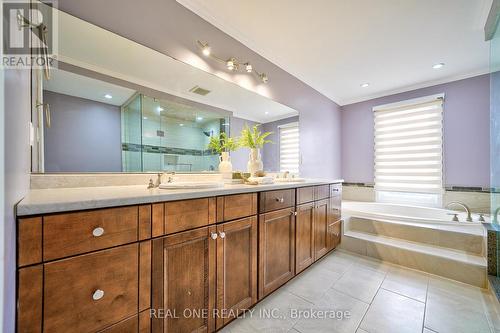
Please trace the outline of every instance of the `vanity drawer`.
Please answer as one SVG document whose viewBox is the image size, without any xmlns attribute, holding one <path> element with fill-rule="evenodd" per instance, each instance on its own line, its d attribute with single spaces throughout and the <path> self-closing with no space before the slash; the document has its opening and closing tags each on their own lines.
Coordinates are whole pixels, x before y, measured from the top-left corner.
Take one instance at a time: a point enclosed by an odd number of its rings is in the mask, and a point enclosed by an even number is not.
<svg viewBox="0 0 500 333">
<path fill-rule="evenodd" d="M 341 221 L 336 221 L 338 222 L 333 223 L 328 226 L 328 231 L 327 246 L 328 250 L 331 250 L 335 248 L 340 244 L 341 238 Z"/>
<path fill-rule="evenodd" d="M 228 221 L 233 220 L 250 216 L 257 214 L 257 193 L 249 193 L 247 194 L 242 194 L 230 195 L 217 198 L 217 222 Z"/>
<path fill-rule="evenodd" d="M 331 184 L 330 187 L 330 197 L 339 196 L 343 195 L 342 194 L 342 184 L 340 183 L 336 184 Z"/>
<path fill-rule="evenodd" d="M 166 234 L 169 234 L 192 229 L 215 223 L 216 217 L 216 198 L 209 198 L 185 200 L 165 203 L 165 230 Z"/>
<path fill-rule="evenodd" d="M 260 213 L 263 213 L 281 209 L 291 207 L 295 205 L 295 189 L 289 189 L 285 190 L 279 190 L 263 192 L 260 193 L 260 207 L 259 209 Z"/>
<path fill-rule="evenodd" d="M 322 200 L 328 198 L 330 195 L 330 186 L 328 185 L 322 185 L 318 186 L 315 186 L 315 200 Z"/>
<path fill-rule="evenodd" d="M 44 331 L 51 332 L 95 332 L 136 314 L 138 310 L 138 267 L 139 257 L 137 244 L 133 244 L 83 255 L 50 263 L 44 265 L 44 308 L 43 323 Z"/>
<path fill-rule="evenodd" d="M 45 216 L 43 218 L 43 257 L 45 261 L 107 248 L 136 241 L 138 238 L 138 206 L 125 207 L 115 208 Z"/>
<path fill-rule="evenodd" d="M 314 195 L 315 189 L 312 185 L 311 187 L 302 187 L 297 189 L 297 205 L 314 201 Z"/>
</svg>

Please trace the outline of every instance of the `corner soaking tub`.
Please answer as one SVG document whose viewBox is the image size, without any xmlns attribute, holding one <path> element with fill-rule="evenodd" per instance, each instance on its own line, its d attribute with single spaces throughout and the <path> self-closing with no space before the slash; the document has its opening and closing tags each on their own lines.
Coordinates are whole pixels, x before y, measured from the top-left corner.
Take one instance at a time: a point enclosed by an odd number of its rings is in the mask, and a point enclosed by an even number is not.
<svg viewBox="0 0 500 333">
<path fill-rule="evenodd" d="M 467 214 L 464 212 L 438 208 L 432 208 L 408 205 L 368 202 L 346 201 L 342 201 L 342 214 L 348 217 L 352 217 L 367 218 L 377 220 L 387 220 L 396 221 L 400 223 L 423 224 L 429 227 L 435 227 L 440 229 L 447 228 L 465 232 L 483 231 L 484 228 L 480 222 L 478 222 L 479 214 L 472 214 L 473 222 L 465 222 Z M 452 221 L 453 216 L 450 213 L 458 214 L 459 222 Z M 485 216 L 486 222 L 489 222 L 489 217 Z"/>
</svg>

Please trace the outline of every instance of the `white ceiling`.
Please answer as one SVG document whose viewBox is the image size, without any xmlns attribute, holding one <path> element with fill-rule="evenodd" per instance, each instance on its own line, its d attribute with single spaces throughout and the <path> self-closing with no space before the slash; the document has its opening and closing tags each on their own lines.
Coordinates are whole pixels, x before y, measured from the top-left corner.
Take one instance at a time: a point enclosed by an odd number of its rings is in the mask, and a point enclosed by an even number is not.
<svg viewBox="0 0 500 333">
<path fill-rule="evenodd" d="M 298 115 L 297 111 L 238 85 L 177 60 L 82 20 L 60 11 L 58 19 L 58 59 L 64 62 L 149 88 L 233 112 L 234 116 L 263 123 Z M 204 97 L 188 91 L 195 86 L 199 86 L 212 91 Z"/>
<path fill-rule="evenodd" d="M 247 1 L 221 0 L 176 0 L 186 7 L 274 63 L 341 105 L 477 75 L 488 72 L 489 43 L 485 42 L 483 28 L 492 0 L 314 0 L 310 1 L 290 0 L 257 0 Z M 446 64 L 441 70 L 432 69 L 432 65 L 441 62 Z M 365 89 L 359 86 L 367 81 L 371 85 Z"/>
</svg>

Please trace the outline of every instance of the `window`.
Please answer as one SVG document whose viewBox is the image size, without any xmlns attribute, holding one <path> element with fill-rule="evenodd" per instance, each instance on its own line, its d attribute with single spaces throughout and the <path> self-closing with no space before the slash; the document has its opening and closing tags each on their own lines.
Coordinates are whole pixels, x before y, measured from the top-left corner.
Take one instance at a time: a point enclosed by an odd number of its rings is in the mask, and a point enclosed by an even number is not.
<svg viewBox="0 0 500 333">
<path fill-rule="evenodd" d="M 283 172 L 288 171 L 291 173 L 298 174 L 299 172 L 299 124 L 297 123 L 292 123 L 288 124 L 279 126 L 279 141 L 280 171 Z"/>
<path fill-rule="evenodd" d="M 419 204 L 431 206 L 440 206 L 443 185 L 442 162 L 442 148 L 443 94 L 399 103 L 381 106 L 374 108 L 375 130 L 375 186 L 377 201 Z"/>
</svg>

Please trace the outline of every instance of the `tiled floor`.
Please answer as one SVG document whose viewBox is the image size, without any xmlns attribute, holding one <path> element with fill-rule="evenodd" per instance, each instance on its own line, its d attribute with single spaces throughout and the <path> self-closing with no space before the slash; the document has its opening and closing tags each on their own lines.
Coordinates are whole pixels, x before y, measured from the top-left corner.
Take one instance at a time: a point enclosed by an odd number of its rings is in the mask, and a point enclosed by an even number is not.
<svg viewBox="0 0 500 333">
<path fill-rule="evenodd" d="M 399 333 L 412 332 L 435 333 L 476 333 L 489 332 L 500 333 L 500 319 L 497 305 L 488 292 L 474 287 L 401 267 L 384 263 L 345 252 L 335 251 L 325 257 L 246 313 L 244 318 L 239 318 L 224 328 L 223 332 L 237 333 L 242 332 L 278 332 L 305 333 L 312 332 Z"/>
</svg>

